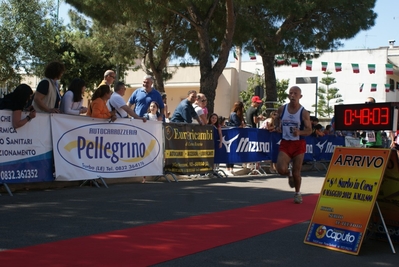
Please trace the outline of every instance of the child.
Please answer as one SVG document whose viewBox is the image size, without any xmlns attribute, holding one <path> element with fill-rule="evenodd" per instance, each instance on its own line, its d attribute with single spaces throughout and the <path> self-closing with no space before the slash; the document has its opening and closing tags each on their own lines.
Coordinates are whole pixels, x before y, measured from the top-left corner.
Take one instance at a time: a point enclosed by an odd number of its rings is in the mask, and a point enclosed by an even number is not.
<svg viewBox="0 0 399 267">
<path fill-rule="evenodd" d="M 147 113 L 145 113 L 143 117 L 148 120 L 151 121 L 158 121 L 158 118 L 160 115 L 159 111 L 158 113 L 159 108 L 158 104 L 156 101 L 152 101 L 150 104 L 149 109 L 148 107 Z M 142 184 L 146 182 L 146 176 L 143 176 Z"/>
<path fill-rule="evenodd" d="M 150 121 L 158 121 L 158 118 L 160 115 L 159 111 L 158 113 L 159 108 L 158 103 L 156 101 L 152 101 L 150 104 L 149 109 L 148 107 L 147 113 L 145 113 L 143 117 Z"/>
</svg>

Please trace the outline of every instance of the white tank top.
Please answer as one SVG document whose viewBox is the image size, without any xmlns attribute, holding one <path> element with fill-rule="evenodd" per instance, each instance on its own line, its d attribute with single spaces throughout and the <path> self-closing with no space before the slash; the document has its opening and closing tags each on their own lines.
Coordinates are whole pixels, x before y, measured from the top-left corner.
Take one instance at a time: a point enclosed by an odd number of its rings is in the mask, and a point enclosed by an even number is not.
<svg viewBox="0 0 399 267">
<path fill-rule="evenodd" d="M 301 105 L 301 108 L 294 114 L 290 114 L 288 111 L 288 105 L 287 103 L 284 107 L 283 113 L 281 117 L 281 121 L 282 139 L 287 140 L 298 140 L 303 139 L 299 136 L 294 136 L 293 133 L 293 129 L 296 128 L 302 130 L 302 113 L 304 108 Z"/>
</svg>

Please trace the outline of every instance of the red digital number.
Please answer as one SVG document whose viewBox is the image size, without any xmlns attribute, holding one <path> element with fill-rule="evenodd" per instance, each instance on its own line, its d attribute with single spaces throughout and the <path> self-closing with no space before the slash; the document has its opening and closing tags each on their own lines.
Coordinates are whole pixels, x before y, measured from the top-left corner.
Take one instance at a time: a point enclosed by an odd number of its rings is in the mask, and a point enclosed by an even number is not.
<svg viewBox="0 0 399 267">
<path fill-rule="evenodd" d="M 380 117 L 381 119 L 381 124 L 386 125 L 388 125 L 390 122 L 390 112 L 389 108 L 385 107 L 384 107 L 382 108 L 381 109 Z"/>
<path fill-rule="evenodd" d="M 348 126 L 352 125 L 352 110 L 348 109 L 347 108 L 344 112 L 344 125 Z"/>
<path fill-rule="evenodd" d="M 360 124 L 365 125 L 369 125 L 370 123 L 370 110 L 368 108 L 365 108 L 361 109 L 359 113 L 360 113 Z"/>
</svg>

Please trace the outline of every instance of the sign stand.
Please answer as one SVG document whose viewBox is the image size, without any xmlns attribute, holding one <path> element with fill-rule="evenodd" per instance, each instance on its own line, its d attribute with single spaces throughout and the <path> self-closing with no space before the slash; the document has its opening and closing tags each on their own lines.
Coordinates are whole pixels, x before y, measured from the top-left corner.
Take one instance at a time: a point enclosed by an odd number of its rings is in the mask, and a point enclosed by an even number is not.
<svg viewBox="0 0 399 267">
<path fill-rule="evenodd" d="M 378 203 L 376 200 L 375 205 L 377 207 L 380 218 L 385 230 L 386 235 L 387 237 L 392 250 L 393 254 L 396 254 L 396 252 L 391 239 L 384 219 Z"/>
<path fill-rule="evenodd" d="M 109 188 L 105 181 L 104 181 L 103 177 L 99 176 L 98 175 L 98 179 L 100 179 L 103 185 L 107 188 Z"/>
<path fill-rule="evenodd" d="M 96 179 L 87 179 L 89 180 L 84 180 L 82 184 L 81 183 L 80 187 L 84 186 L 87 182 L 92 181 L 94 185 L 98 188 L 100 188 L 100 186 L 98 182 L 97 183 Z M 98 179 L 100 179 L 103 185 L 107 188 L 109 188 L 106 183 L 103 179 L 102 177 L 98 176 Z"/>
<path fill-rule="evenodd" d="M 178 180 L 175 174 L 171 172 L 165 172 L 165 177 L 169 182 L 169 179 L 167 179 L 167 175 L 173 176 L 171 177 L 176 181 L 174 182 L 178 182 Z"/>
<path fill-rule="evenodd" d="M 384 221 L 380 207 L 376 200 L 380 194 L 381 196 L 380 187 L 386 174 L 386 170 L 389 162 L 395 162 L 389 160 L 391 156 L 391 150 L 387 149 L 373 149 L 357 148 L 337 147 L 334 151 L 324 183 L 304 241 L 306 244 L 327 248 L 333 250 L 351 254 L 358 255 L 369 224 L 374 207 L 377 206 L 380 219 Z M 395 172 L 394 165 L 390 166 L 391 172 Z M 387 228 L 384 223 L 385 233 L 389 235 Z M 395 157 L 397 162 L 396 154 L 393 154 Z"/>
<path fill-rule="evenodd" d="M 3 185 L 10 196 L 14 196 L 13 195 L 10 189 L 6 183 L 0 183 L 0 185 Z M 1 193 L 0 195 L 1 197 Z"/>
<path fill-rule="evenodd" d="M 168 172 L 166 172 L 162 175 L 157 176 L 156 180 L 158 180 L 163 177 L 164 178 L 169 182 L 171 182 L 169 178 L 168 179 L 167 175 L 173 176 L 171 177 L 176 181 L 174 182 L 178 182 L 178 181 L 174 173 Z"/>
</svg>

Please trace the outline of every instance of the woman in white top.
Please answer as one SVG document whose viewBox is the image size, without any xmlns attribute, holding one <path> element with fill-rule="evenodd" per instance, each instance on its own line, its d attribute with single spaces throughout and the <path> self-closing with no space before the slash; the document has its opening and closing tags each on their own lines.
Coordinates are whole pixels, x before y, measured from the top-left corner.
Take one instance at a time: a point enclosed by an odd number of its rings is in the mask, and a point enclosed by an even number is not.
<svg viewBox="0 0 399 267">
<path fill-rule="evenodd" d="M 87 112 L 87 108 L 82 106 L 83 102 L 83 95 L 85 91 L 86 88 L 84 80 L 77 78 L 75 78 L 71 83 L 69 86 L 68 90 L 63 96 L 61 102 L 60 109 L 61 113 L 75 115 L 85 114 Z"/>
</svg>

